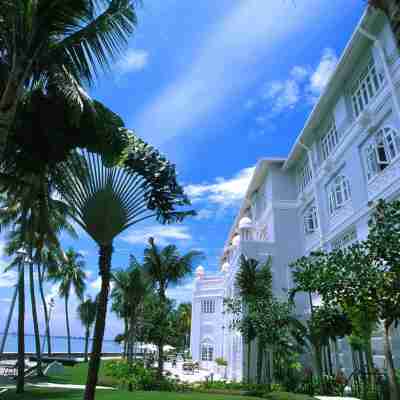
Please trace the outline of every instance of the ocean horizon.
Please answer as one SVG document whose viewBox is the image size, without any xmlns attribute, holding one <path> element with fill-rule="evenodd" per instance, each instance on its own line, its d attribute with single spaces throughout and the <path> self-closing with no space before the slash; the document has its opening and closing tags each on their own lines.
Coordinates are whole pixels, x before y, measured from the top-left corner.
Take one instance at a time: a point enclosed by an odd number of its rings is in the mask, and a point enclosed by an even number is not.
<svg viewBox="0 0 400 400">
<path fill-rule="evenodd" d="M 52 336 L 51 338 L 52 352 L 62 353 L 63 352 L 67 352 L 67 336 Z M 8 334 L 4 351 L 6 353 L 17 353 L 18 349 L 18 345 L 17 334 L 14 332 Z M 121 346 L 111 339 L 104 339 L 102 353 L 116 353 L 121 352 Z M 71 351 L 74 353 L 80 353 L 84 352 L 84 347 L 85 339 L 82 337 L 71 337 Z M 25 334 L 25 352 L 30 353 L 36 352 L 35 343 L 35 338 L 33 334 Z M 45 336 L 40 336 L 41 348 L 44 353 L 47 352 L 47 340 Z M 4 335 L 0 333 L 0 343 L 2 343 Z M 89 352 L 91 348 L 92 339 L 89 340 Z"/>
</svg>

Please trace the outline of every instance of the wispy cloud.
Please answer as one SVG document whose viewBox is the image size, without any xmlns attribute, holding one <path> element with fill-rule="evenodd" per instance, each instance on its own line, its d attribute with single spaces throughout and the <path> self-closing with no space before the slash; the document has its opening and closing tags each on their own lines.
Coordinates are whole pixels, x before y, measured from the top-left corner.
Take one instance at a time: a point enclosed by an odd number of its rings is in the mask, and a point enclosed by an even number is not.
<svg viewBox="0 0 400 400">
<path fill-rule="evenodd" d="M 149 57 L 149 53 L 147 51 L 143 50 L 134 49 L 130 49 L 123 58 L 116 63 L 116 70 L 119 75 L 124 75 L 133 72 L 141 71 L 147 66 Z"/>
<path fill-rule="evenodd" d="M 168 244 L 172 241 L 190 241 L 192 237 L 189 230 L 187 226 L 181 225 L 155 225 L 140 229 L 136 229 L 126 235 L 122 237 L 122 240 L 131 244 L 147 244 L 149 238 L 153 237 L 158 244 L 164 246 Z"/>
<path fill-rule="evenodd" d="M 221 207 L 227 207 L 235 205 L 243 199 L 254 171 L 254 167 L 250 167 L 241 170 L 232 177 L 227 179 L 220 177 L 215 179 L 215 181 L 210 183 L 196 184 L 189 185 L 185 187 L 185 191 L 192 200 L 194 202 L 206 201 L 207 203 L 217 205 Z"/>
<path fill-rule="evenodd" d="M 184 132 L 223 105 L 226 99 L 248 87 L 257 79 L 258 75 L 264 72 L 261 68 L 256 68 L 266 57 L 279 49 L 285 39 L 305 25 L 320 12 L 321 8 L 318 4 L 310 9 L 307 2 L 300 2 L 295 8 L 291 2 L 275 2 L 254 0 L 238 1 L 227 13 L 225 17 L 206 34 L 186 70 L 166 87 L 135 116 L 134 120 L 136 129 L 155 145 L 159 145 Z"/>
<path fill-rule="evenodd" d="M 6 271 L 8 272 L 4 272 L 0 273 L 0 287 L 7 288 L 14 286 L 17 282 L 17 273 L 14 271 Z"/>
<path fill-rule="evenodd" d="M 256 114 L 255 121 L 258 125 L 271 127 L 272 121 L 283 113 L 300 106 L 309 105 L 314 105 L 328 83 L 334 71 L 338 61 L 335 51 L 329 47 L 323 50 L 320 60 L 314 68 L 306 65 L 296 65 L 290 71 L 287 78 L 282 80 L 275 80 L 266 84 L 257 99 L 251 99 L 252 104 L 255 102 L 262 105 L 261 109 Z M 247 108 L 248 100 L 245 104 L 245 108 Z"/>
</svg>

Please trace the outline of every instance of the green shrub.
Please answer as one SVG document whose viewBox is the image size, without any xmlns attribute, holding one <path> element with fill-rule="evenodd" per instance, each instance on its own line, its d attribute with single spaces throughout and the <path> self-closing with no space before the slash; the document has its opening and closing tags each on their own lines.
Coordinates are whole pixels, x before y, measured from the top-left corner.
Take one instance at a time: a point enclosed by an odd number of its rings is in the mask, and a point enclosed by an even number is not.
<svg viewBox="0 0 400 400">
<path fill-rule="evenodd" d="M 269 392 L 271 393 L 267 393 L 262 396 L 264 399 L 273 400 L 315 400 L 315 398 L 307 395 L 291 393 L 289 392 Z"/>
<path fill-rule="evenodd" d="M 219 366 L 225 366 L 225 368 L 228 364 L 227 361 L 222 358 L 223 357 L 219 357 L 215 359 L 216 364 Z"/>
</svg>

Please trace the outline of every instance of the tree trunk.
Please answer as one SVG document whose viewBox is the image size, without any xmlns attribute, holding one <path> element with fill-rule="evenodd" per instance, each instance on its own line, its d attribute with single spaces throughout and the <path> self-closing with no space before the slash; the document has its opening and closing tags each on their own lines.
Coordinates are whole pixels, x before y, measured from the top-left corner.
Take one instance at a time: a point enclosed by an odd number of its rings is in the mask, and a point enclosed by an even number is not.
<svg viewBox="0 0 400 400">
<path fill-rule="evenodd" d="M 18 370 L 16 386 L 16 393 L 19 394 L 24 392 L 24 382 L 25 360 L 25 334 L 24 330 L 25 326 L 25 297 L 24 270 L 23 261 L 20 262 L 19 269 L 18 298 L 18 307 L 19 311 L 18 316 L 18 360 L 17 362 L 18 366 Z"/>
<path fill-rule="evenodd" d="M 258 346 L 257 363 L 257 384 L 261 384 L 262 371 L 263 365 L 264 346 L 263 343 L 259 340 L 258 339 L 257 348 Z"/>
<path fill-rule="evenodd" d="M 128 354 L 128 340 L 129 342 L 128 333 L 128 322 L 127 318 L 124 318 L 124 358 L 127 358 Z"/>
<path fill-rule="evenodd" d="M 394 365 L 390 340 L 390 323 L 385 321 L 384 326 L 384 352 L 387 364 L 388 378 L 390 389 L 390 400 L 396 400 L 400 399 L 400 390 L 398 381 L 396 375 L 396 371 Z"/>
<path fill-rule="evenodd" d="M 36 304 L 36 298 L 35 291 L 33 263 L 31 260 L 29 263 L 29 272 L 30 290 L 31 302 L 32 312 L 32 316 L 34 331 L 35 342 L 37 362 L 37 376 L 43 376 L 41 359 L 40 336 Z"/>
<path fill-rule="evenodd" d="M 163 343 L 159 343 L 158 346 L 158 362 L 157 375 L 158 379 L 162 379 L 163 373 L 164 364 L 164 360 Z"/>
<path fill-rule="evenodd" d="M 0 351 L 0 356 L 2 356 L 4 352 L 6 342 L 10 325 L 13 313 L 18 292 L 18 284 L 15 288 L 11 303 L 9 312 L 2 340 Z"/>
<path fill-rule="evenodd" d="M 88 348 L 89 344 L 90 330 L 88 326 L 86 327 L 85 340 L 84 357 L 84 362 L 88 362 Z"/>
<path fill-rule="evenodd" d="M 333 375 L 333 366 L 331 350 L 331 344 L 329 339 L 328 338 L 327 349 L 327 354 L 329 370 L 329 374 L 332 375 Z"/>
<path fill-rule="evenodd" d="M 71 347 L 70 328 L 69 321 L 68 302 L 69 298 L 68 293 L 65 297 L 65 309 L 66 321 L 67 339 L 67 351 L 69 358 L 71 355 Z"/>
<path fill-rule="evenodd" d="M 322 356 L 321 346 L 317 344 L 314 345 L 314 349 L 315 363 L 317 376 L 321 379 L 323 375 L 323 371 Z"/>
<path fill-rule="evenodd" d="M 335 337 L 333 340 L 334 347 L 335 363 L 335 371 L 336 373 L 339 372 L 340 367 L 339 354 L 338 343 L 338 339 Z"/>
<path fill-rule="evenodd" d="M 376 385 L 375 370 L 373 359 L 373 356 L 371 339 L 370 337 L 366 340 L 365 345 L 365 352 L 366 360 L 368 375 L 368 379 L 372 388 L 372 390 L 374 390 Z"/>
<path fill-rule="evenodd" d="M 41 268 L 40 264 L 38 264 L 39 287 L 40 296 L 41 296 L 42 305 L 44 313 L 45 325 L 45 330 L 46 330 L 45 334 L 47 341 L 47 352 L 50 357 L 52 352 L 51 350 L 51 346 L 50 325 L 49 316 L 43 285 L 43 272 Z"/>
<path fill-rule="evenodd" d="M 87 381 L 84 396 L 84 400 L 94 400 L 96 387 L 101 359 L 102 346 L 104 334 L 110 282 L 110 277 L 111 261 L 113 249 L 112 244 L 108 245 L 101 245 L 99 252 L 99 273 L 102 280 L 101 289 L 98 297 L 96 319 L 93 337 L 93 342 L 92 351 L 89 363 Z"/>
</svg>

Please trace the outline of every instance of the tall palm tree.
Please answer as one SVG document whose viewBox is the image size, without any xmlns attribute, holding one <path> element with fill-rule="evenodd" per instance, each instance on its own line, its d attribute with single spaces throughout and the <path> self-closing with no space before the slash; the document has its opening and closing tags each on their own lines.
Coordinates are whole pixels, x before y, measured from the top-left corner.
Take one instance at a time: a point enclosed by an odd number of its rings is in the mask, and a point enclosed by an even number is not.
<svg viewBox="0 0 400 400">
<path fill-rule="evenodd" d="M 167 301 L 166 295 L 166 291 L 171 284 L 177 284 L 183 280 L 186 276 L 192 272 L 193 265 L 203 254 L 197 251 L 191 251 L 181 256 L 175 245 L 169 245 L 161 249 L 156 245 L 154 239 L 150 237 L 149 244 L 144 253 L 143 267 L 145 271 L 157 292 L 161 304 Z M 157 345 L 158 349 L 158 377 L 162 378 L 164 360 L 163 351 L 164 344 L 161 340 Z"/>
<path fill-rule="evenodd" d="M 132 259 L 130 267 L 126 270 L 119 270 L 114 273 L 112 277 L 114 285 L 111 295 L 113 302 L 113 308 L 122 311 L 122 316 L 126 322 L 125 333 L 125 341 L 127 344 L 127 356 L 129 364 L 133 362 L 133 353 L 136 336 L 138 318 L 142 309 L 143 303 L 148 292 L 149 286 L 147 282 L 145 281 L 143 273 L 139 265 Z"/>
<path fill-rule="evenodd" d="M 88 347 L 91 327 L 92 327 L 95 321 L 96 317 L 96 311 L 97 305 L 95 300 L 92 300 L 89 295 L 86 300 L 85 300 L 79 304 L 77 310 L 78 316 L 81 322 L 85 329 L 85 342 L 84 357 L 84 361 L 87 362 L 88 360 Z"/>
<path fill-rule="evenodd" d="M 71 356 L 71 345 L 68 302 L 72 289 L 78 298 L 78 299 L 82 301 L 85 288 L 85 283 L 86 275 L 84 271 L 85 264 L 80 253 L 76 252 L 71 248 L 65 253 L 65 256 L 63 264 L 58 271 L 55 272 L 49 277 L 54 281 L 59 283 L 59 294 L 61 298 L 64 298 L 65 304 L 66 327 L 67 333 L 67 337 L 68 355 Z"/>
<path fill-rule="evenodd" d="M 108 70 L 111 61 L 115 60 L 126 46 L 128 38 L 133 32 L 137 22 L 134 0 L 66 0 L 62 1 L 50 0 L 6 0 L 1 2 L 0 19 L 0 148 L 4 149 L 4 145 L 11 127 L 15 120 L 15 113 L 26 89 L 41 85 L 47 88 L 56 86 L 62 96 L 74 104 L 76 109 L 82 110 L 87 98 L 81 86 L 84 83 L 91 83 L 101 70 Z"/>
<path fill-rule="evenodd" d="M 190 346 L 190 338 L 192 310 L 192 304 L 190 303 L 181 303 L 178 307 L 177 312 L 178 318 L 178 322 L 184 336 L 184 341 L 183 346 L 185 350 L 189 348 Z"/>
<path fill-rule="evenodd" d="M 103 342 L 110 280 L 110 272 L 114 238 L 123 231 L 146 219 L 155 218 L 163 223 L 180 220 L 189 215 L 193 215 L 193 211 L 177 211 L 176 208 L 190 204 L 182 189 L 177 183 L 175 169 L 169 162 L 154 149 L 133 135 L 129 135 L 129 143 L 118 165 L 105 165 L 101 157 L 85 152 L 75 153 L 63 164 L 62 173 L 65 178 L 60 180 L 58 191 L 71 210 L 71 216 L 92 238 L 99 245 L 99 272 L 102 281 L 98 301 L 93 346 L 89 365 L 87 382 L 84 396 L 86 400 L 94 399 Z"/>
</svg>

